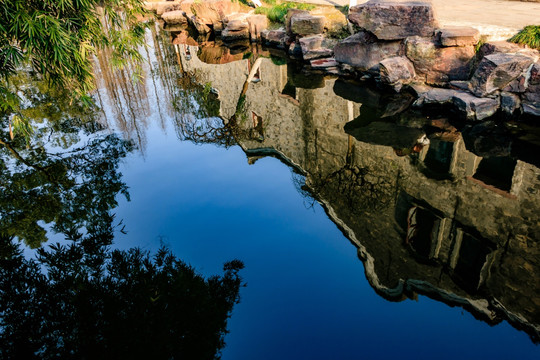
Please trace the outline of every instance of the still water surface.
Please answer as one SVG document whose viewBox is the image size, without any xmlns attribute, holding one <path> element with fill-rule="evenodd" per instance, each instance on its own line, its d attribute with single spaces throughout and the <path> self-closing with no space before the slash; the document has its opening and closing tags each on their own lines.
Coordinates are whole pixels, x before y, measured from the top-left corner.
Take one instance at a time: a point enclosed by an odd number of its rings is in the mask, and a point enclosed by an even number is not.
<svg viewBox="0 0 540 360">
<path fill-rule="evenodd" d="M 171 45 L 167 32 L 149 34 L 149 65 L 145 67 L 145 81 L 138 86 L 118 79 L 101 64 L 98 99 L 103 111 L 98 119 L 106 128 L 79 141 L 84 142 L 95 136 L 113 132 L 133 141 L 136 147 L 120 163 L 121 181 L 127 186 L 131 201 L 118 194 L 118 205 L 111 210 L 122 223 L 126 234 L 116 231 L 114 246 L 123 250 L 136 246 L 155 252 L 162 244 L 206 276 L 219 273 L 224 262 L 237 258 L 246 264 L 241 273 L 247 286 L 241 289 L 241 302 L 234 307 L 222 359 L 325 359 L 450 358 L 537 359 L 540 354 L 537 341 L 540 309 L 538 276 L 539 170 L 531 159 L 510 149 L 522 140 L 514 134 L 489 147 L 470 129 L 477 141 L 468 141 L 443 115 L 432 119 L 401 111 L 409 99 L 390 98 L 336 79 L 294 74 L 293 65 L 281 64 L 256 49 L 238 56 L 216 46 Z M 255 81 L 246 84 L 246 80 L 258 65 Z M 49 229 L 50 238 L 59 238 Z"/>
</svg>

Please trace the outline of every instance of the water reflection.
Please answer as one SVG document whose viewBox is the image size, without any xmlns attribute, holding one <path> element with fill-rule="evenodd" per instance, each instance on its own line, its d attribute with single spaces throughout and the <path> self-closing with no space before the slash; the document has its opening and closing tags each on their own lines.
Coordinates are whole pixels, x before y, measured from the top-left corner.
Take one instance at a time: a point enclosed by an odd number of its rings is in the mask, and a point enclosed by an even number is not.
<svg viewBox="0 0 540 360">
<path fill-rule="evenodd" d="M 227 330 L 227 320 L 238 299 L 242 281 L 238 274 L 243 265 L 238 259 L 224 264 L 223 275 L 204 278 L 165 248 L 153 255 L 136 248 L 126 251 L 112 250 L 114 235 L 123 232 L 122 219 L 115 219 L 114 211 L 121 195 L 129 199 L 128 189 L 119 170 L 120 164 L 136 146 L 142 153 L 146 144 L 146 118 L 150 112 L 146 82 L 128 81 L 129 65 L 123 72 L 109 69 L 110 54 L 100 53 L 96 60 L 102 86 L 96 94 L 96 102 L 112 113 L 101 112 L 98 108 L 83 108 L 65 92 L 50 88 L 30 74 L 21 74 L 19 80 L 25 102 L 24 114 L 30 119 L 35 131 L 28 140 L 21 136 L 11 137 L 8 125 L 10 114 L 0 114 L 0 210 L 0 359 L 110 358 L 211 359 L 219 357 Z M 187 140 L 204 129 L 188 127 L 190 119 L 207 116 L 213 111 L 210 95 L 197 86 L 179 88 L 170 84 L 168 95 L 182 104 L 171 101 L 169 111 L 178 115 L 178 135 Z M 32 248 L 40 248 L 34 252 L 24 252 L 21 241 Z M 64 240 L 58 243 L 42 245 L 49 240 Z M 120 129 L 121 134 L 111 133 L 112 128 Z M 218 138 L 213 137 L 205 141 L 216 142 Z M 179 114 L 175 107 L 184 109 Z"/>
<path fill-rule="evenodd" d="M 255 47 L 223 48 L 208 39 L 200 46 L 181 31 L 170 34 L 154 30 L 150 35 L 149 64 L 144 67 L 145 79 L 140 85 L 128 83 L 129 73 L 104 75 L 97 95 L 103 105 L 104 113 L 101 123 L 120 130 L 143 151 L 146 143 L 147 113 L 157 113 L 164 129 L 164 119 L 171 118 L 178 139 L 227 147 L 237 144 L 243 148 L 251 165 L 264 156 L 275 156 L 301 174 L 294 177 L 298 190 L 310 201 L 321 202 L 329 216 L 357 248 L 369 283 L 378 294 L 391 301 L 417 298 L 418 293 L 467 309 L 475 316 L 491 324 L 507 320 L 537 341 L 540 327 L 539 250 L 540 229 L 539 212 L 540 171 L 537 166 L 536 145 L 517 128 L 509 131 L 503 126 L 492 123 L 464 127 L 446 114 L 425 115 L 409 109 L 412 96 L 382 94 L 374 89 L 334 78 L 304 73 L 301 65 L 288 64 Z M 98 66 L 107 65 L 102 59 Z"/>
<path fill-rule="evenodd" d="M 200 83 L 210 83 L 219 96 L 221 118 L 230 126 L 228 119 L 235 118 L 235 138 L 252 163 L 264 155 L 277 157 L 305 176 L 305 183 L 297 187 L 323 204 L 328 214 L 357 248 L 365 267 L 368 281 L 380 295 L 390 300 L 414 298 L 420 293 L 469 310 L 477 317 L 491 324 L 506 320 L 527 332 L 537 343 L 540 329 L 539 239 L 540 235 L 540 171 L 537 166 L 538 146 L 530 139 L 524 139 L 522 131 L 492 122 L 465 126 L 448 114 L 433 112 L 428 116 L 409 108 L 413 96 L 380 94 L 377 90 L 333 78 L 305 75 L 292 65 L 280 65 L 263 55 L 259 57 L 257 81 L 248 81 L 253 62 L 246 59 L 219 65 L 205 63 L 197 54 L 197 47 L 188 45 L 179 49 L 181 67 Z"/>
</svg>

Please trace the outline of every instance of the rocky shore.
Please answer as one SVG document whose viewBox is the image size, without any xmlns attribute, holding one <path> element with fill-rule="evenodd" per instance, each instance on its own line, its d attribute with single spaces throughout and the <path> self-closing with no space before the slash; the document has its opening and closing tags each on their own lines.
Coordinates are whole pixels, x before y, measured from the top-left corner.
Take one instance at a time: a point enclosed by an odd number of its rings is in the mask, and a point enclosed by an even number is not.
<svg viewBox="0 0 540 360">
<path fill-rule="evenodd" d="M 378 86 L 391 92 L 412 92 L 416 97 L 413 107 L 447 107 L 467 120 L 483 120 L 499 114 L 507 118 L 527 117 L 535 119 L 540 117 L 540 55 L 538 51 L 504 41 L 485 42 L 478 30 L 472 27 L 440 27 L 432 4 L 428 1 L 389 1 L 373 0 L 350 8 L 346 16 L 333 7 L 318 7 L 310 11 L 294 9 L 288 10 L 284 26 L 274 29 L 264 14 L 255 14 L 254 9 L 241 3 L 228 0 L 177 0 L 160 2 L 148 2 L 146 6 L 163 19 L 167 27 L 180 30 L 174 36 L 173 43 L 188 43 L 187 26 L 203 37 L 215 36 L 231 47 L 238 41 L 259 42 L 268 47 L 282 50 L 285 55 L 303 62 L 314 71 L 366 81 L 375 82 Z"/>
</svg>

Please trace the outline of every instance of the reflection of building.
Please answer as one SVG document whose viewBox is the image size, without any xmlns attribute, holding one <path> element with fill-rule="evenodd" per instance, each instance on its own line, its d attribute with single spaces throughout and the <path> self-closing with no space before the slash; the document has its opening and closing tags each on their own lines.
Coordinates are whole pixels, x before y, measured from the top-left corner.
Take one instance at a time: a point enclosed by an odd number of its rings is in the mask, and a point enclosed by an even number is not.
<svg viewBox="0 0 540 360">
<path fill-rule="evenodd" d="M 306 183 L 314 197 L 322 203 L 328 214 L 357 248 L 360 258 L 364 261 L 367 278 L 378 293 L 389 299 L 400 300 L 416 291 L 468 309 L 490 323 L 505 318 L 537 338 L 540 331 L 540 200 L 540 170 L 531 164 L 505 156 L 478 156 L 468 150 L 460 133 L 412 113 L 400 113 L 411 102 L 401 97 L 386 97 L 367 89 L 361 89 L 362 97 L 349 91 L 346 84 L 316 76 L 303 77 L 300 72 L 291 73 L 287 65 L 275 65 L 270 58 L 263 58 L 258 71 L 258 80 L 245 85 L 249 70 L 243 60 L 223 65 L 207 65 L 193 57 L 185 67 L 204 83 L 210 81 L 219 94 L 222 116 L 226 119 L 241 111 L 237 124 L 249 136 L 236 139 L 253 161 L 258 156 L 272 155 L 280 158 L 306 176 Z M 381 140 L 377 136 L 384 129 L 389 132 Z M 418 142 L 428 134 L 429 142 Z"/>
</svg>

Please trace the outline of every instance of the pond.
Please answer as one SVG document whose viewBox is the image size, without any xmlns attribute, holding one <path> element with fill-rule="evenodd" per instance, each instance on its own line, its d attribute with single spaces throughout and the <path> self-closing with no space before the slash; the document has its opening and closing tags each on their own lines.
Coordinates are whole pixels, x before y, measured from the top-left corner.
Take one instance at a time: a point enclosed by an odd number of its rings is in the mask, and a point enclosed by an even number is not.
<svg viewBox="0 0 540 360">
<path fill-rule="evenodd" d="M 124 250 L 136 247 L 155 253 L 164 246 L 207 278 L 220 273 L 224 262 L 239 258 L 246 266 L 239 272 L 245 284 L 228 320 L 222 359 L 290 359 L 465 358 L 537 359 L 540 354 L 540 166 L 538 129 L 514 124 L 484 123 L 464 124 L 443 111 L 422 114 L 411 108 L 412 96 L 382 93 L 368 85 L 310 72 L 257 46 L 226 47 L 207 39 L 201 44 L 182 34 L 151 28 L 141 82 L 132 83 L 130 70 L 112 71 L 105 53 L 97 58 L 96 109 L 90 116 L 61 97 L 40 95 L 40 87 L 27 96 L 33 101 L 36 130 L 30 149 L 20 148 L 17 155 L 41 162 L 32 169 L 71 176 L 65 183 L 48 186 L 46 178 L 24 198 L 11 196 L 27 184 L 30 166 L 4 147 L 0 148 L 3 169 L 1 229 L 32 246 L 24 248 L 27 257 L 35 256 L 34 248 L 65 240 L 69 233 L 91 234 L 96 216 L 114 215 L 114 248 Z M 64 195 L 46 195 L 75 182 L 85 184 Z M 68 159 L 58 170 L 52 157 Z"/>
</svg>

